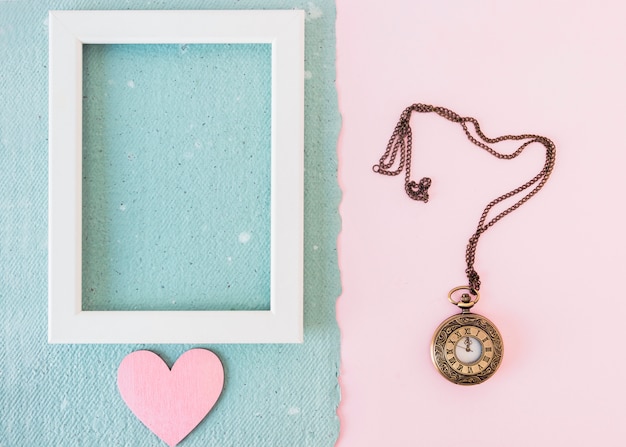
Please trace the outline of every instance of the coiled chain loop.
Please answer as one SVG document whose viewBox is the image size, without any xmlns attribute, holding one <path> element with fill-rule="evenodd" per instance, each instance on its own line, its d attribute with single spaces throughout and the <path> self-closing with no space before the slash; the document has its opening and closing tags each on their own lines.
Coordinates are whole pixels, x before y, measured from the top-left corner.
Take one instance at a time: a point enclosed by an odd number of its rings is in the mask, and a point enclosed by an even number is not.
<svg viewBox="0 0 626 447">
<path fill-rule="evenodd" d="M 544 165 L 537 175 L 522 185 L 496 198 L 487 204 L 482 213 L 475 231 L 470 238 L 466 250 L 466 275 L 468 279 L 468 286 L 471 291 L 478 292 L 481 284 L 479 275 L 474 268 L 477 244 L 481 235 L 501 219 L 517 209 L 541 190 L 547 181 L 553 170 L 556 157 L 556 146 L 549 138 L 535 134 L 505 135 L 494 138 L 489 138 L 483 133 L 477 120 L 471 117 L 462 117 L 449 109 L 418 103 L 408 107 L 403 111 L 384 152 L 377 165 L 372 166 L 375 173 L 390 176 L 396 176 L 404 170 L 405 174 L 405 191 L 412 200 L 427 202 L 429 198 L 428 189 L 432 183 L 431 178 L 425 177 L 417 182 L 411 179 L 412 135 L 410 124 L 410 119 L 413 112 L 424 113 L 435 113 L 448 120 L 460 124 L 469 141 L 497 158 L 508 160 L 516 158 L 531 144 L 536 143 L 542 144 L 546 150 L 546 156 Z M 501 153 L 488 146 L 506 140 L 525 140 L 517 150 L 510 154 Z M 493 207 L 500 203 L 525 191 L 534 187 L 516 202 L 492 218 L 487 220 L 489 214 Z M 468 127 L 468 122 L 472 125 L 478 138 L 473 135 Z"/>
</svg>

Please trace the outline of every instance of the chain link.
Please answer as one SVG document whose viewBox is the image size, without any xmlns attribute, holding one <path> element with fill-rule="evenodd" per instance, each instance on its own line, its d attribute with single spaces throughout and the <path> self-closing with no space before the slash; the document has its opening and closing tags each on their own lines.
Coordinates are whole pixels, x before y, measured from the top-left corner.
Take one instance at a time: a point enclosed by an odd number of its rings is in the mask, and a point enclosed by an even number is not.
<svg viewBox="0 0 626 447">
<path fill-rule="evenodd" d="M 511 135 L 505 135 L 494 138 L 489 138 L 483 133 L 477 120 L 471 117 L 462 117 L 449 109 L 422 104 L 413 104 L 403 111 L 384 152 L 377 165 L 372 166 L 375 173 L 390 176 L 396 176 L 404 170 L 405 174 L 405 191 L 411 199 L 419 201 L 428 202 L 429 197 L 428 190 L 432 182 L 427 176 L 416 182 L 411 178 L 412 136 L 410 121 L 412 112 L 425 113 L 435 113 L 448 120 L 460 124 L 469 140 L 474 144 L 497 158 L 507 160 L 514 159 L 523 152 L 526 147 L 533 143 L 542 144 L 546 149 L 546 157 L 544 166 L 537 175 L 522 185 L 498 197 L 487 204 L 482 213 L 475 231 L 469 240 L 466 250 L 466 273 L 468 280 L 468 286 L 472 292 L 477 292 L 480 288 L 480 278 L 474 267 L 477 246 L 480 236 L 497 222 L 521 206 L 541 190 L 551 174 L 554 167 L 556 156 L 556 146 L 551 140 L 543 136 L 533 134 Z M 506 140 L 527 140 L 517 150 L 510 154 L 503 154 L 491 148 L 487 143 L 492 144 Z M 489 220 L 488 216 L 493 207 L 500 203 L 525 191 L 534 187 L 515 203 Z M 472 125 L 476 134 L 480 139 L 475 138 L 468 127 L 468 122 Z M 395 169 L 393 167 L 399 154 L 399 160 Z"/>
</svg>

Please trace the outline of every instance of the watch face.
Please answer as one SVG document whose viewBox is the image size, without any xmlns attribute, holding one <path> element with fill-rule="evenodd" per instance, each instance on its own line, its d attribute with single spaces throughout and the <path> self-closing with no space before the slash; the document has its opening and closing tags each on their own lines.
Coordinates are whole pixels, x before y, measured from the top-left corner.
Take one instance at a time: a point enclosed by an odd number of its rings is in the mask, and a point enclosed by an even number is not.
<svg viewBox="0 0 626 447">
<path fill-rule="evenodd" d="M 435 332 L 432 343 L 431 350 L 433 362 L 441 374 L 447 379 L 456 384 L 467 385 L 482 383 L 494 374 L 502 359 L 503 349 L 502 339 L 496 327 L 487 318 L 471 313 L 463 313 L 449 318 L 443 322 Z"/>
</svg>

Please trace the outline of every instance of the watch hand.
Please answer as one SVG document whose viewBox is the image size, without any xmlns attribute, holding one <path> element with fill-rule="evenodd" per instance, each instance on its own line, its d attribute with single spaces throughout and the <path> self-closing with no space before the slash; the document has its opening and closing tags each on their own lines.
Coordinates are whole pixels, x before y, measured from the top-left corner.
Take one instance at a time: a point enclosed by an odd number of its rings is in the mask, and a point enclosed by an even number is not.
<svg viewBox="0 0 626 447">
<path fill-rule="evenodd" d="M 473 350 L 471 348 L 467 347 L 457 346 L 457 349 L 462 349 L 467 352 L 473 352 Z"/>
<path fill-rule="evenodd" d="M 466 345 L 466 352 L 474 352 L 470 349 L 470 345 L 472 344 L 472 342 L 469 337 L 466 337 L 464 344 Z"/>
</svg>

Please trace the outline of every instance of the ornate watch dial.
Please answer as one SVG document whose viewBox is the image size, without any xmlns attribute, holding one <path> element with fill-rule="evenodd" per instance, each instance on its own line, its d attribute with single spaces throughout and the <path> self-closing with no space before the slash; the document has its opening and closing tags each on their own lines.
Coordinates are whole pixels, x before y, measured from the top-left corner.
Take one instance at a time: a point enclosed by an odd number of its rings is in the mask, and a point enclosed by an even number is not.
<svg viewBox="0 0 626 447">
<path fill-rule="evenodd" d="M 476 314 L 468 313 L 463 313 L 447 319 L 439 326 L 434 335 L 431 348 L 432 359 L 436 367 L 445 378 L 456 384 L 471 385 L 481 383 L 493 375 L 501 362 L 503 350 L 502 339 L 496 327 L 486 318 Z"/>
</svg>

